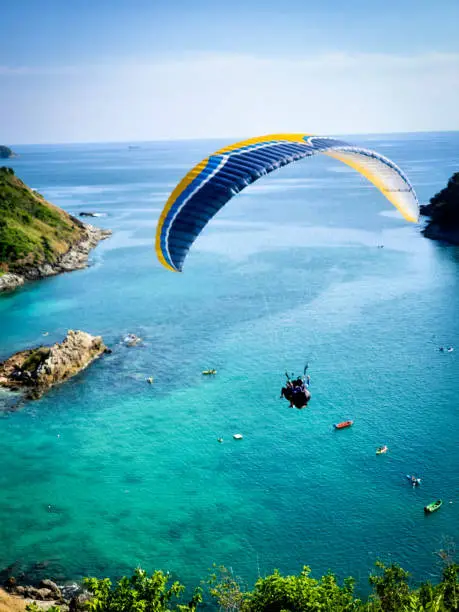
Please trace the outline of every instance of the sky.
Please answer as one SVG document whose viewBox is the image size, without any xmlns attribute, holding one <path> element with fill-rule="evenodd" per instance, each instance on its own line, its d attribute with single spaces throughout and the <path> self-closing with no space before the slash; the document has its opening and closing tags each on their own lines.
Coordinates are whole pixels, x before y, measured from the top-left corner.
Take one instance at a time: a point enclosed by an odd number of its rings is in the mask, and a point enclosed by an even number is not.
<svg viewBox="0 0 459 612">
<path fill-rule="evenodd" d="M 459 130 L 459 0 L 227 0 L 24 0 L 12 2 L 4 1 L 0 10 L 0 144 L 127 141 L 198 138 L 246 137 L 279 132 L 334 134 Z"/>
</svg>

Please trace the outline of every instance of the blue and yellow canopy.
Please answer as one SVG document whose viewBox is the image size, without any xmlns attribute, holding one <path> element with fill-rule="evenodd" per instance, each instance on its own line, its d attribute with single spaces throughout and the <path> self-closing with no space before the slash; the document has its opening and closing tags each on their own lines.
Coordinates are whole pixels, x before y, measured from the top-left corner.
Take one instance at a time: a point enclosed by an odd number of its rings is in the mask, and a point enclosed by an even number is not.
<svg viewBox="0 0 459 612">
<path fill-rule="evenodd" d="M 159 218 L 156 235 L 156 252 L 161 264 L 173 271 L 180 271 L 190 247 L 208 222 L 233 196 L 262 176 L 296 160 L 321 153 L 339 160 L 355 169 L 375 185 L 400 212 L 407 221 L 417 222 L 419 214 L 419 205 L 414 191 L 408 179 L 399 167 L 387 158 L 373 151 L 354 146 L 341 140 L 305 134 L 275 134 L 242 141 L 221 149 L 203 160 L 188 172 L 172 192 Z"/>
</svg>

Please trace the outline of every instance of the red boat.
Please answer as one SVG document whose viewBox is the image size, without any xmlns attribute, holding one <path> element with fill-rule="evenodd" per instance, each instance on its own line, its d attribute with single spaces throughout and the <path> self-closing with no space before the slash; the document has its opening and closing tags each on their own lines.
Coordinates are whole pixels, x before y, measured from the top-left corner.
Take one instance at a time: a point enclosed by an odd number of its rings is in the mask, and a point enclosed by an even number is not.
<svg viewBox="0 0 459 612">
<path fill-rule="evenodd" d="M 341 429 L 349 427 L 353 425 L 353 421 L 352 420 L 348 420 L 337 424 L 334 424 L 334 428 L 337 429 Z"/>
</svg>

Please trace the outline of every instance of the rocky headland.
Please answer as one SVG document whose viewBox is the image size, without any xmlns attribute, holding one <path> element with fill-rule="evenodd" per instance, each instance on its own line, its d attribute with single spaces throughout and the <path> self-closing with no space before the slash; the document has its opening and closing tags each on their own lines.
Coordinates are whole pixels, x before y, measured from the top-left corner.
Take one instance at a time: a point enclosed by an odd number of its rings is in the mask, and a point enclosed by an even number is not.
<svg viewBox="0 0 459 612">
<path fill-rule="evenodd" d="M 13 290 L 22 285 L 27 281 L 38 280 L 49 276 L 53 276 L 65 272 L 69 272 L 87 267 L 89 254 L 92 249 L 96 247 L 99 242 L 107 238 L 112 234 L 111 230 L 97 228 L 88 224 L 84 224 L 84 230 L 80 240 L 70 247 L 68 251 L 54 261 L 35 265 L 28 265 L 18 268 L 18 272 L 7 272 L 0 276 L 0 292 Z"/>
<path fill-rule="evenodd" d="M 427 237 L 432 239 L 444 241 L 455 245 L 459 245 L 459 171 L 450 178 L 446 187 L 430 199 L 430 204 L 419 207 L 421 214 L 430 218 L 422 232 Z"/>
<path fill-rule="evenodd" d="M 5 159 L 12 158 L 17 156 L 12 149 L 4 145 L 0 145 L 0 159 Z"/>
<path fill-rule="evenodd" d="M 26 282 L 65 272 L 81 269 L 87 266 L 89 253 L 100 241 L 111 236 L 111 231 L 86 224 L 45 200 L 40 194 L 26 186 L 14 173 L 11 168 L 0 167 L 0 292 L 14 289 Z"/>
<path fill-rule="evenodd" d="M 77 374 L 105 352 L 111 352 L 105 345 L 101 336 L 94 336 L 82 331 L 69 330 L 66 337 L 62 343 L 57 343 L 52 346 L 43 346 L 18 352 L 0 364 L 0 386 L 15 391 L 20 391 L 29 399 L 37 399 L 52 387 L 72 377 Z"/>
</svg>

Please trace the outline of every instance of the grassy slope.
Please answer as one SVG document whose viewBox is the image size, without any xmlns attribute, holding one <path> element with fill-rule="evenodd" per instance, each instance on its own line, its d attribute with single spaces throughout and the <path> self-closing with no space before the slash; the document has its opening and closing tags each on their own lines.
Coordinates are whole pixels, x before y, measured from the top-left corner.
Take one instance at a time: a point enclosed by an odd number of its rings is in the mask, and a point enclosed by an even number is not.
<svg viewBox="0 0 459 612">
<path fill-rule="evenodd" d="M 82 224 L 77 220 L 64 211 L 46 201 L 41 195 L 33 191 L 14 175 L 12 169 L 0 166 L 0 272 L 16 271 L 39 264 L 52 263 L 61 255 L 68 251 L 71 245 L 80 240 L 84 233 Z"/>
<path fill-rule="evenodd" d="M 24 600 L 11 596 L 0 588 L 0 612 L 24 612 L 25 610 L 26 603 Z"/>
</svg>

